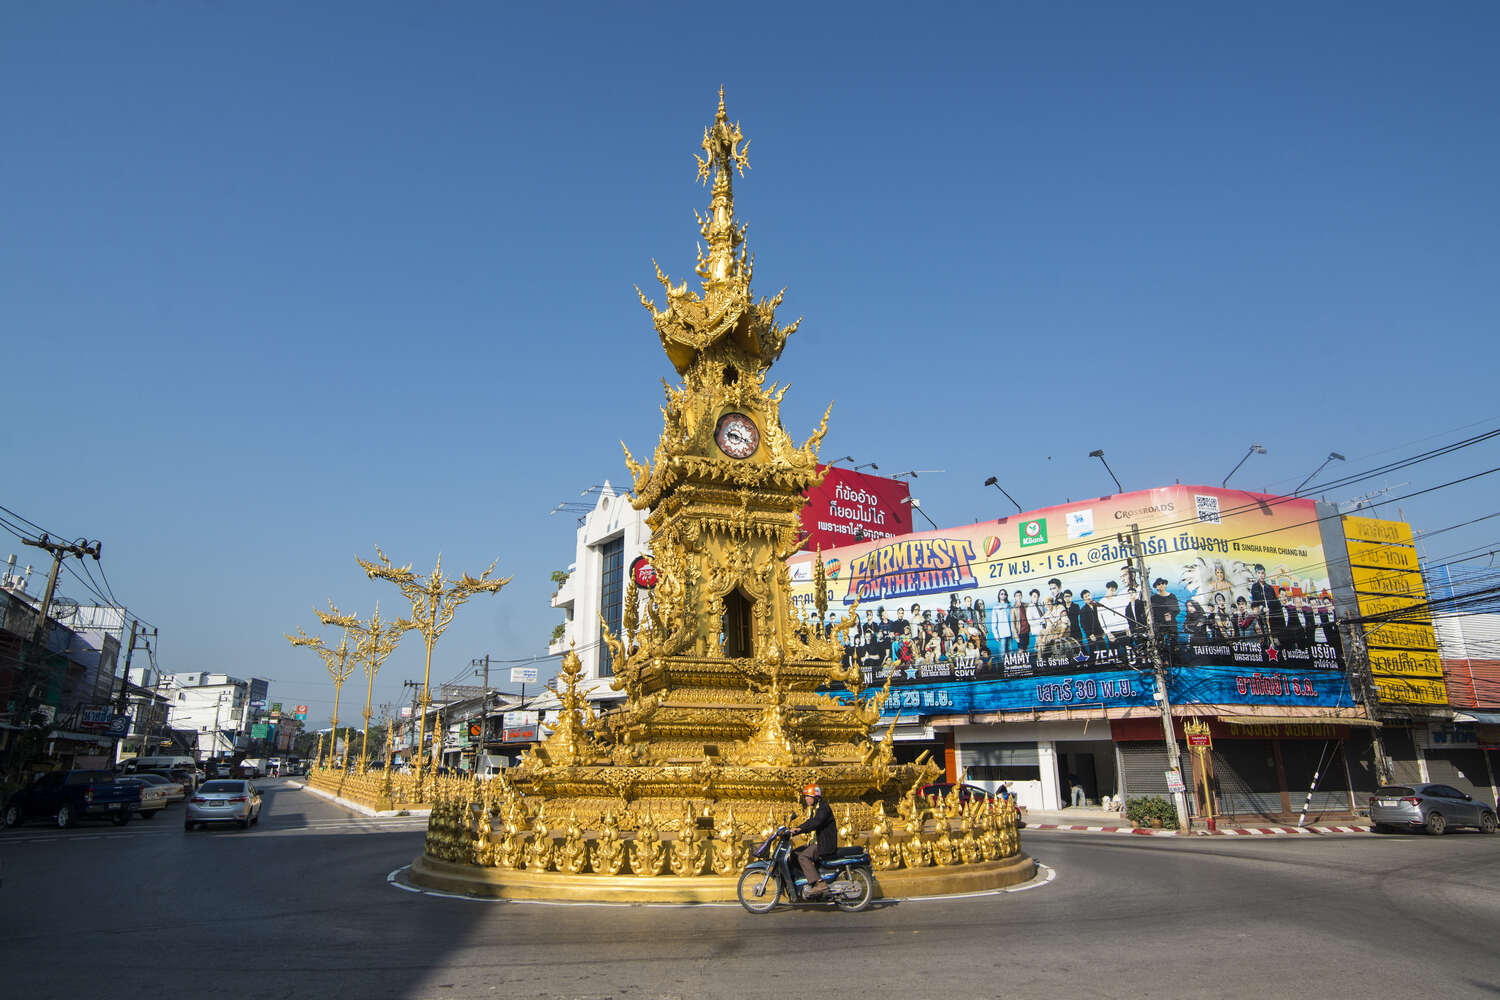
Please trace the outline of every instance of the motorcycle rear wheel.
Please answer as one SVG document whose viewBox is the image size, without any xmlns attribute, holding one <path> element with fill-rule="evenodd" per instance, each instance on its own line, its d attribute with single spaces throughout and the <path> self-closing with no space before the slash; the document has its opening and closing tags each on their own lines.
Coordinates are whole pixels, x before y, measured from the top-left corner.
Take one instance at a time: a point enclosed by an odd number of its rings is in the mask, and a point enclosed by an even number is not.
<svg viewBox="0 0 1500 1000">
<path fill-rule="evenodd" d="M 868 906 L 873 896 L 873 884 L 870 876 L 865 870 L 856 868 L 846 870 L 835 885 L 835 891 L 847 888 L 847 883 L 851 882 L 857 887 L 857 891 L 848 896 L 841 895 L 837 900 L 837 907 L 846 912 L 859 912 Z"/>
<path fill-rule="evenodd" d="M 768 912 L 775 907 L 779 894 L 779 885 L 775 877 L 766 871 L 752 869 L 742 872 L 737 887 L 737 895 L 742 906 L 751 913 L 760 914 Z"/>
</svg>

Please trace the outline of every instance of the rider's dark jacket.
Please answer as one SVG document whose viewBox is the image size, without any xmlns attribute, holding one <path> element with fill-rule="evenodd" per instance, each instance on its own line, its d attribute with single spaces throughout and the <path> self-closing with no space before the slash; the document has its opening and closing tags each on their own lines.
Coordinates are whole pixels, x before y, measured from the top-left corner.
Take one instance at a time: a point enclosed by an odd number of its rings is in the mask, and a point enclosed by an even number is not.
<svg viewBox="0 0 1500 1000">
<path fill-rule="evenodd" d="M 816 832 L 816 841 L 819 857 L 830 856 L 836 852 L 838 844 L 837 824 L 829 806 L 820 797 L 808 819 L 792 830 L 796 833 Z"/>
</svg>

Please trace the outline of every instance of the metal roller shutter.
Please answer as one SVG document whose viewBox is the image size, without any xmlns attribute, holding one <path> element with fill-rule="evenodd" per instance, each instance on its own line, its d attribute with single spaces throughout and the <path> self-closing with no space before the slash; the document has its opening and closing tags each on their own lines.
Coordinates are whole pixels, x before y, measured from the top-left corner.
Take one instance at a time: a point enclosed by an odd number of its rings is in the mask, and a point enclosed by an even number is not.
<svg viewBox="0 0 1500 1000">
<path fill-rule="evenodd" d="M 1459 749 L 1455 750 L 1429 750 L 1425 752 L 1431 782 L 1450 785 L 1478 799 L 1489 801 L 1490 795 L 1489 778 L 1482 752 L 1477 749 Z"/>
<path fill-rule="evenodd" d="M 1282 814 L 1282 800 L 1270 744 L 1264 740 L 1219 740 L 1214 745 L 1214 771 L 1218 785 L 1219 808 L 1225 815 L 1257 815 L 1269 818 Z"/>
<path fill-rule="evenodd" d="M 1338 740 L 1281 740 L 1281 747 L 1292 811 L 1299 811 L 1306 805 L 1311 815 L 1315 816 L 1325 813 L 1348 813 L 1351 809 L 1347 777 L 1344 766 L 1343 749 Z M 1317 785 L 1313 788 L 1315 774 Z"/>
<path fill-rule="evenodd" d="M 1383 730 L 1383 740 L 1387 753 L 1391 759 L 1395 782 L 1401 784 L 1417 783 L 1422 781 L 1420 769 L 1416 759 L 1414 746 L 1410 730 L 1391 727 Z"/>
<path fill-rule="evenodd" d="M 1152 796 L 1171 797 L 1166 782 L 1165 772 L 1169 767 L 1166 742 L 1123 742 L 1117 744 L 1121 768 L 1121 783 L 1123 797 L 1130 798 Z"/>
</svg>

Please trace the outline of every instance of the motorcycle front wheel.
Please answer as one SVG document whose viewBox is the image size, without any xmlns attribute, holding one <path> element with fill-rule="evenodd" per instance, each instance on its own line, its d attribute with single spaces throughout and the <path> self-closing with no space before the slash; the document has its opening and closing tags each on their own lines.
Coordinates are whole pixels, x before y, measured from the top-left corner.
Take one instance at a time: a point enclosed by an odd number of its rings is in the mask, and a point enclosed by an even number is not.
<svg viewBox="0 0 1500 1000">
<path fill-rule="evenodd" d="M 751 869 L 743 872 L 738 882 L 737 893 L 739 901 L 747 911 L 757 914 L 769 912 L 776 904 L 779 892 L 779 885 L 769 871 Z"/>
<path fill-rule="evenodd" d="M 835 888 L 847 890 L 850 882 L 855 886 L 855 891 L 847 895 L 840 895 L 836 905 L 845 912 L 859 912 L 868 906 L 873 896 L 873 885 L 870 875 L 862 869 L 855 868 L 844 872 Z"/>
</svg>

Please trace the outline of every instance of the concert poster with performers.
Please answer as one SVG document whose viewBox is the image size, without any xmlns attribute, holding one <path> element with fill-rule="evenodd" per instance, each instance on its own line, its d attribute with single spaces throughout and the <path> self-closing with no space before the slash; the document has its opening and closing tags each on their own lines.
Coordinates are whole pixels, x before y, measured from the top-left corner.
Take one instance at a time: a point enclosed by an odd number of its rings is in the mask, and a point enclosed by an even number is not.
<svg viewBox="0 0 1500 1000">
<path fill-rule="evenodd" d="M 1207 487 L 1171 486 L 1038 510 L 971 525 L 912 533 L 824 551 L 828 619 L 818 623 L 812 586 L 814 554 L 803 553 L 789 559 L 794 603 L 808 629 L 833 629 L 870 689 L 890 681 L 898 693 L 886 710 L 925 714 L 1055 707 L 1150 705 L 1155 687 L 1151 636 L 1169 670 L 1173 702 L 1211 704 L 1348 705 L 1350 697 L 1314 501 Z M 1127 547 L 1131 525 L 1139 525 L 1146 573 L 1138 573 Z M 859 619 L 851 628 L 845 621 L 852 607 Z"/>
</svg>

